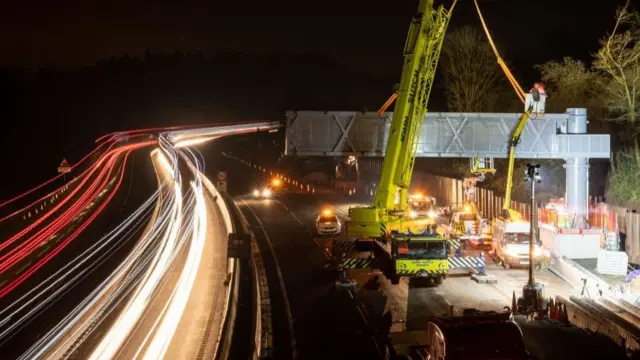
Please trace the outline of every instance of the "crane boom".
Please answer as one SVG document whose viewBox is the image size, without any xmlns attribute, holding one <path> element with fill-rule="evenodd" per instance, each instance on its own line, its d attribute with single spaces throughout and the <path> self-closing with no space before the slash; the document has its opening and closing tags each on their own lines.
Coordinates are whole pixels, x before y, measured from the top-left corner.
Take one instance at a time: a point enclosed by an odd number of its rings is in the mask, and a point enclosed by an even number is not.
<svg viewBox="0 0 640 360">
<path fill-rule="evenodd" d="M 413 17 L 404 49 L 404 63 L 400 82 L 397 92 L 397 98 L 386 148 L 381 177 L 372 207 L 350 209 L 351 222 L 347 224 L 348 235 L 376 237 L 386 236 L 390 230 L 385 225 L 401 218 L 407 206 L 408 190 L 412 176 L 420 133 L 426 112 L 429 97 L 432 87 L 444 37 L 455 3 L 448 9 L 441 6 L 436 9 L 433 8 L 433 0 L 420 0 L 418 11 Z M 393 97 L 388 103 L 393 101 Z"/>
<path fill-rule="evenodd" d="M 411 178 L 419 134 L 427 109 L 427 105 L 445 32 L 450 18 L 451 10 L 446 10 L 442 7 L 433 11 L 433 0 L 421 0 L 417 14 L 413 18 L 405 46 L 404 55 L 405 59 L 400 83 L 382 170 L 381 180 L 375 198 L 374 205 L 379 208 L 390 209 L 396 208 L 394 204 L 399 187 L 405 194 L 406 201 L 406 189 Z M 401 210 L 405 204 L 401 200 L 399 204 Z"/>
</svg>

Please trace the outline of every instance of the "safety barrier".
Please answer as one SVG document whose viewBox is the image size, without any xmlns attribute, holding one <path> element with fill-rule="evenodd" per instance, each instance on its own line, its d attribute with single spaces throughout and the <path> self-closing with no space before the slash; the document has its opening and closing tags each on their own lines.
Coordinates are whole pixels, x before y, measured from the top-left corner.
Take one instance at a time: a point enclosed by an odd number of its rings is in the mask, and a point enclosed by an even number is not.
<svg viewBox="0 0 640 360">
<path fill-rule="evenodd" d="M 549 270 L 560 277 L 575 288 L 580 289 L 584 296 L 593 297 L 604 295 L 612 295 L 617 291 L 605 281 L 572 260 L 563 256 L 559 257 L 552 254 L 551 264 Z"/>
<path fill-rule="evenodd" d="M 262 321 L 263 315 L 261 303 L 265 301 L 262 297 L 261 281 L 258 276 L 256 263 L 252 255 L 247 259 L 236 259 L 234 276 L 232 276 L 233 287 L 231 304 L 229 311 L 228 320 L 224 327 L 224 349 L 217 354 L 216 359 L 236 358 L 241 359 L 261 359 L 264 354 L 263 348 L 272 342 L 265 335 L 265 327 L 269 324 Z M 220 194 L 229 212 L 234 234 L 247 234 L 251 236 L 251 242 L 253 243 L 252 233 L 248 229 L 247 222 L 242 213 L 231 197 L 226 194 Z"/>
<path fill-rule="evenodd" d="M 235 276 L 237 272 L 237 265 L 235 259 L 229 257 L 227 273 L 230 274 L 230 281 L 227 287 L 225 297 L 225 305 L 222 313 L 223 318 L 222 323 L 223 325 L 217 335 L 216 342 L 214 348 L 215 359 L 221 358 L 221 354 L 225 352 L 225 346 L 229 345 L 224 343 L 226 333 L 233 332 L 233 321 L 230 321 L 231 318 L 235 318 L 235 314 L 237 306 L 237 281 L 235 281 Z M 198 173 L 201 181 L 204 186 L 210 194 L 215 200 L 217 206 L 222 216 L 227 234 L 234 232 L 234 226 L 232 222 L 228 207 L 222 196 L 208 178 L 192 167 L 191 169 L 194 173 Z M 202 345 L 204 349 L 206 345 L 206 338 Z M 204 356 L 204 351 L 201 351 L 199 355 Z"/>
<path fill-rule="evenodd" d="M 483 253 L 478 257 L 474 257 L 452 256 L 448 258 L 449 268 L 458 269 L 464 268 L 473 269 L 477 268 L 480 272 L 484 272 L 485 268 L 485 260 L 484 255 Z"/>
</svg>

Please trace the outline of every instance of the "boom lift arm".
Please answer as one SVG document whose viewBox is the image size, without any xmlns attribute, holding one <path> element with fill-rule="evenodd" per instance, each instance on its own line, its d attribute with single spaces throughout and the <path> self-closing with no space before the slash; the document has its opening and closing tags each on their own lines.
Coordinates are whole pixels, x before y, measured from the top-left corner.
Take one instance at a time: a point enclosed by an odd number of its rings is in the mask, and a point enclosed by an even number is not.
<svg viewBox="0 0 640 360">
<path fill-rule="evenodd" d="M 520 100 L 525 104 L 525 111 L 521 116 L 509 142 L 509 159 L 507 179 L 503 208 L 503 217 L 513 220 L 520 220 L 521 214 L 515 210 L 511 209 L 511 195 L 513 184 L 513 174 L 515 163 L 515 151 L 526 124 L 533 113 L 539 115 L 544 112 L 544 89 L 541 83 L 537 83 L 527 96 L 512 74 L 504 61 L 501 57 L 492 39 L 479 6 L 477 0 L 473 0 L 476 8 L 480 21 L 499 64 Z"/>
<path fill-rule="evenodd" d="M 519 220 L 521 215 L 516 211 L 511 208 L 511 195 L 513 184 L 513 176 L 515 161 L 515 151 L 517 146 L 520 141 L 520 137 L 529 118 L 532 112 L 532 108 L 528 108 L 526 112 L 521 115 L 517 126 L 513 133 L 509 143 L 509 157 L 507 181 L 503 206 L 503 217 L 513 220 Z"/>
</svg>

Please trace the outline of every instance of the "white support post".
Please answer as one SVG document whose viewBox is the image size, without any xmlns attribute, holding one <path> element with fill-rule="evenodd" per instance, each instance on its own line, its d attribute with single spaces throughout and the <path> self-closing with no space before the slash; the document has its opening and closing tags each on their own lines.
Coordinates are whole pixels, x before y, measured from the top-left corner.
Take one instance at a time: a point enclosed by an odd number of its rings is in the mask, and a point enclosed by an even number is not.
<svg viewBox="0 0 640 360">
<path fill-rule="evenodd" d="M 586 220 L 588 217 L 588 189 L 589 180 L 588 175 L 589 163 L 588 158 L 582 157 L 566 158 L 566 189 L 567 209 L 568 213 L 575 216 L 573 225 L 579 228 L 583 228 L 586 224 Z M 587 110 L 583 108 L 571 108 L 566 110 L 569 115 L 566 130 L 568 135 L 584 135 L 587 131 Z"/>
</svg>

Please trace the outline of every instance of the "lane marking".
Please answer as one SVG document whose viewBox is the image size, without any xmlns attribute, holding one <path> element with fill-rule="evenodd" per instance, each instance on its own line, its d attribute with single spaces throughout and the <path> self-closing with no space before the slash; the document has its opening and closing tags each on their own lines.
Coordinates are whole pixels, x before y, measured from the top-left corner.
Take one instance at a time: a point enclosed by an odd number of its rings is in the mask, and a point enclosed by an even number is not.
<svg viewBox="0 0 640 360">
<path fill-rule="evenodd" d="M 355 306 L 365 326 L 371 330 L 375 331 L 374 326 L 371 325 L 366 318 L 360 306 L 359 307 L 356 303 Z M 371 339 L 373 343 L 375 349 L 380 359 L 384 358 L 383 357 L 379 344 L 375 336 L 375 334 L 371 334 Z M 321 245 L 317 237 L 311 235 L 314 241 L 322 251 L 324 256 L 328 259 L 330 259 L 330 255 L 328 254 L 326 249 Z M 297 220 L 305 229 L 309 234 L 309 232 L 300 220 L 283 204 L 277 199 L 274 199 L 275 201 L 291 214 L 293 218 Z M 354 293 L 350 290 L 347 292 L 351 299 L 355 301 Z M 327 204 L 330 207 L 335 209 L 337 213 L 344 216 L 342 211 L 332 206 Z M 321 205 L 324 203 L 321 201 L 316 202 Z"/>
<path fill-rule="evenodd" d="M 294 331 L 293 320 L 291 309 L 286 290 L 280 265 L 274 249 L 270 238 L 262 222 L 254 211 L 248 203 L 242 198 L 242 201 L 255 218 L 264 236 L 271 254 L 274 260 L 276 266 L 276 270 L 282 294 L 286 309 L 289 325 L 290 334 L 292 350 L 292 358 L 296 360 L 297 356 L 296 343 Z"/>
<path fill-rule="evenodd" d="M 330 259 L 332 257 L 328 253 L 327 248 L 326 250 L 315 235 L 314 237 L 314 233 L 310 232 L 301 220 L 290 211 L 288 211 L 291 216 L 302 226 L 304 231 L 311 237 L 316 244 L 322 251 L 322 252 L 326 259 Z M 288 210 L 286 206 L 276 199 L 274 199 L 277 203 L 287 210 Z"/>
</svg>

